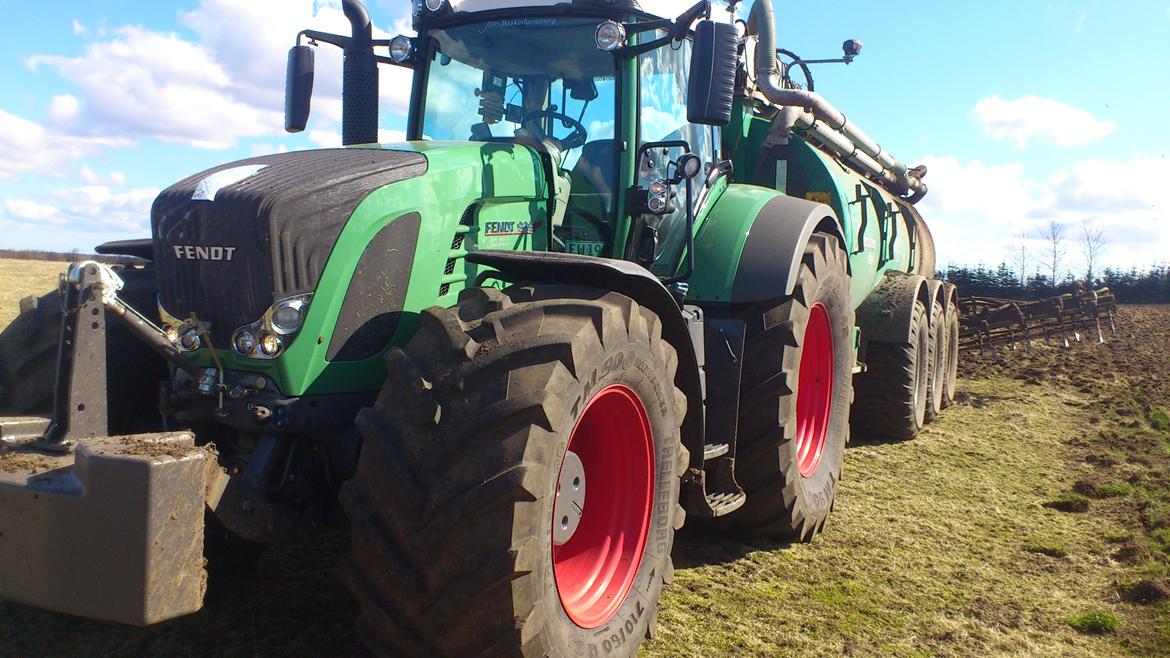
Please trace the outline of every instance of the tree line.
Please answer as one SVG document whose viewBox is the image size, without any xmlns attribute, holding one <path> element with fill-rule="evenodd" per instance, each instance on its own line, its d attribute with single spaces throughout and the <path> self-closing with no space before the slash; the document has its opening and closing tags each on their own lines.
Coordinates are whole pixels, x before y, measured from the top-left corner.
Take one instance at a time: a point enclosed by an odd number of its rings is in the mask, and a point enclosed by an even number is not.
<svg viewBox="0 0 1170 658">
<path fill-rule="evenodd" d="M 967 297 L 973 296 L 1028 300 L 1041 299 L 1074 291 L 1078 285 L 1084 286 L 1086 279 L 1067 270 L 1054 286 L 1049 274 L 1041 272 L 1023 276 L 1007 262 L 1001 262 L 998 266 L 990 267 L 983 264 L 972 266 L 949 265 L 942 274 L 944 279 L 958 286 L 960 296 Z M 1091 280 L 1093 289 L 1108 286 L 1120 303 L 1139 304 L 1170 304 L 1170 266 L 1156 265 L 1146 269 L 1132 268 L 1128 271 L 1110 268 L 1105 268 Z"/>
<path fill-rule="evenodd" d="M 137 262 L 142 262 L 135 257 L 92 254 L 87 254 L 75 249 L 69 252 L 61 252 L 26 249 L 0 249 L 0 259 L 25 260 L 35 260 L 57 262 L 75 262 L 81 260 L 91 260 L 104 263 L 115 264 Z"/>
<path fill-rule="evenodd" d="M 994 267 L 981 264 L 975 266 L 949 265 L 941 276 L 958 286 L 961 296 L 973 296 L 1028 300 L 1041 299 L 1075 291 L 1078 286 L 1095 289 L 1105 286 L 1109 287 L 1119 302 L 1141 304 L 1170 303 L 1170 267 L 1163 263 L 1144 269 L 1133 267 L 1129 269 L 1101 268 L 1101 263 L 1109 245 L 1104 231 L 1087 220 L 1070 236 L 1070 225 L 1051 220 L 1038 233 L 1031 235 L 1018 234 L 1018 244 L 1011 258 Z M 1084 268 L 1075 273 L 1068 266 L 1070 241 L 1081 254 L 1079 265 Z"/>
</svg>

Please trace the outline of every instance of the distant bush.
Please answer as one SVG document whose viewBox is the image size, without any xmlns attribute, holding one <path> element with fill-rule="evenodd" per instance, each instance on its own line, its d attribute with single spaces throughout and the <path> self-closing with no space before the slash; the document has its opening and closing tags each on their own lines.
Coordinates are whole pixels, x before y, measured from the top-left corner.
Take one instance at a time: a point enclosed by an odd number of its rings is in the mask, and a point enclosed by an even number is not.
<svg viewBox="0 0 1170 658">
<path fill-rule="evenodd" d="M 110 264 L 121 263 L 140 262 L 140 259 L 124 256 L 88 254 L 76 250 L 69 252 L 57 252 L 37 250 L 26 250 L 0 249 L 0 259 L 25 260 L 34 260 L 58 262 L 73 262 L 81 260 L 92 260 Z"/>
</svg>

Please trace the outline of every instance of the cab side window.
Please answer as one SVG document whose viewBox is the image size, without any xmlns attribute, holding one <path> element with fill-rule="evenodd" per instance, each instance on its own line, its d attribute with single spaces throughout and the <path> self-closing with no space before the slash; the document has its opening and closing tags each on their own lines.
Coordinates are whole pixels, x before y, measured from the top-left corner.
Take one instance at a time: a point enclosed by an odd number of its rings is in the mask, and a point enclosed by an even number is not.
<svg viewBox="0 0 1170 658">
<path fill-rule="evenodd" d="M 679 44 L 670 44 L 639 56 L 639 124 L 640 128 L 639 147 L 647 143 L 684 140 L 709 168 L 716 160 L 717 129 L 710 126 L 692 124 L 687 121 L 687 73 L 690 67 L 691 44 L 688 39 Z M 670 212 L 658 219 L 650 220 L 658 224 L 658 245 L 654 262 L 649 268 L 660 276 L 671 276 L 685 245 L 686 214 L 684 185 L 680 184 L 679 197 Z M 669 163 L 683 154 L 683 148 L 654 149 L 639 158 L 637 184 L 644 189 L 656 179 L 667 179 Z M 704 173 L 692 181 L 692 203 L 696 202 L 704 186 Z"/>
</svg>

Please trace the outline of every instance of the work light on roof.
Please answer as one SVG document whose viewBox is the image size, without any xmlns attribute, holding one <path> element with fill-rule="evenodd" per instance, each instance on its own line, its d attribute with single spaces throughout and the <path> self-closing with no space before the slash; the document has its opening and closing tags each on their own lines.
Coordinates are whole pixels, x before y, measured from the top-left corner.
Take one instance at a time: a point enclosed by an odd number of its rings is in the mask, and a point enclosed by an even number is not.
<svg viewBox="0 0 1170 658">
<path fill-rule="evenodd" d="M 390 57 L 396 63 L 402 64 L 410 60 L 413 52 L 413 48 L 411 39 L 405 36 L 400 35 L 395 37 L 391 40 L 389 45 Z"/>
<path fill-rule="evenodd" d="M 602 51 L 611 52 L 625 45 L 627 36 L 625 29 L 621 24 L 614 21 L 605 21 L 597 27 L 595 35 L 597 47 Z"/>
<path fill-rule="evenodd" d="M 425 0 L 425 5 L 427 9 L 432 12 L 436 12 L 442 9 L 446 3 L 446 0 Z"/>
</svg>

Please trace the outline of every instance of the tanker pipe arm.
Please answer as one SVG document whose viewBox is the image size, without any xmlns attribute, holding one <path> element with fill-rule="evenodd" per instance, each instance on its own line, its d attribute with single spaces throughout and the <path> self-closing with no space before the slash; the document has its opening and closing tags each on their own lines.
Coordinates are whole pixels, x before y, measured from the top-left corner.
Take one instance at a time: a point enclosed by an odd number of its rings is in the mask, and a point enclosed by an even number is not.
<svg viewBox="0 0 1170 658">
<path fill-rule="evenodd" d="M 812 128 L 826 142 L 837 145 L 837 134 L 851 145 L 842 148 L 844 156 L 852 158 L 871 173 L 891 183 L 900 195 L 909 195 L 916 201 L 926 193 L 926 186 L 919 178 L 910 174 L 908 168 L 886 152 L 862 130 L 849 122 L 845 115 L 817 93 L 804 90 L 784 89 L 779 86 L 775 56 L 775 17 L 771 0 L 755 0 L 748 18 L 747 34 L 758 36 L 759 40 L 755 53 L 756 84 L 767 99 L 778 106 L 802 108 L 815 119 L 811 122 L 804 118 L 799 122 Z"/>
</svg>

